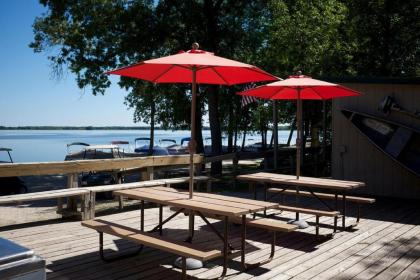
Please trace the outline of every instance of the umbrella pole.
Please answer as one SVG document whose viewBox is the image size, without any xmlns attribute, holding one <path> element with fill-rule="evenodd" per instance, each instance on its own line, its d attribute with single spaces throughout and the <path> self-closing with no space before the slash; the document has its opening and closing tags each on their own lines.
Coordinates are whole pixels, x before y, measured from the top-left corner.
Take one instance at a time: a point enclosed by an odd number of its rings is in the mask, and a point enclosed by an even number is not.
<svg viewBox="0 0 420 280">
<path fill-rule="evenodd" d="M 189 184 L 189 198 L 191 199 L 193 198 L 194 180 L 194 161 L 195 145 L 196 145 L 195 141 L 195 137 L 196 131 L 195 132 L 196 108 L 196 67 L 193 66 L 192 71 L 192 92 L 191 115 L 191 137 L 189 145 L 190 159 L 189 173 L 190 177 Z M 189 236 L 187 241 L 191 242 L 194 234 L 194 212 L 190 210 L 189 217 Z"/>
<path fill-rule="evenodd" d="M 196 145 L 196 140 L 195 142 L 196 136 L 196 82 L 196 67 L 192 67 L 192 94 L 191 115 L 191 129 L 190 150 L 189 148 L 190 156 L 190 162 L 189 173 L 190 177 L 189 186 L 189 199 L 193 198 L 194 180 L 194 160 L 193 162 Z"/>
<path fill-rule="evenodd" d="M 301 88 L 298 87 L 297 90 L 297 130 L 296 151 L 296 178 L 299 179 L 301 171 L 301 155 L 302 135 L 302 107 L 301 92 Z"/>
<path fill-rule="evenodd" d="M 273 103 L 273 128 L 274 150 L 274 154 L 273 159 L 274 163 L 273 166 L 276 171 L 277 169 L 277 165 L 278 147 L 278 123 L 277 104 L 277 100 L 274 100 Z"/>
<path fill-rule="evenodd" d="M 297 89 L 297 118 L 296 116 L 297 124 L 297 128 L 296 151 L 296 178 L 299 179 L 300 175 L 301 155 L 302 133 L 302 108 L 301 89 L 299 86 Z M 299 214 L 297 211 L 295 219 L 289 222 L 295 225 L 296 225 L 301 229 L 307 228 L 309 226 L 307 222 L 303 220 L 300 220 Z M 295 199 L 296 206 L 300 205 L 299 204 L 299 188 L 296 184 L 296 191 L 297 193 Z"/>
</svg>

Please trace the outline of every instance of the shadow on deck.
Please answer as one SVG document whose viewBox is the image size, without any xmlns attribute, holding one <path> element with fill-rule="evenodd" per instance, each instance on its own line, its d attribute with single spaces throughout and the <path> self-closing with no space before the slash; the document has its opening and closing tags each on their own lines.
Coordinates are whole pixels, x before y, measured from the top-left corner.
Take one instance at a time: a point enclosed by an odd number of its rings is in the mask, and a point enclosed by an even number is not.
<svg viewBox="0 0 420 280">
<path fill-rule="evenodd" d="M 244 272 L 240 272 L 240 255 L 233 254 L 229 264 L 228 279 L 308 279 L 312 278 L 323 279 L 333 278 L 338 279 L 369 279 L 377 277 L 379 279 L 414 279 L 420 277 L 420 208 L 416 202 L 381 199 L 376 204 L 363 207 L 362 219 L 359 225 L 351 231 L 339 232 L 331 239 L 319 241 L 315 238 L 313 226 L 298 232 L 278 234 L 275 257 L 273 261 L 259 268 Z M 33 223 L 25 225 L 2 228 L 0 232 L 1 237 L 7 238 L 31 249 L 47 260 L 48 279 L 177 279 L 180 275 L 180 271 L 172 267 L 175 255 L 145 247 L 139 256 L 110 263 L 105 263 L 100 260 L 98 253 L 98 235 L 95 231 L 82 227 L 79 222 L 55 220 L 49 222 Z M 266 258 L 270 251 L 270 237 L 265 231 L 249 228 L 247 234 L 247 262 L 255 262 Z M 218 248 L 222 246 L 221 242 L 197 216 L 195 242 L 209 248 Z M 187 237 L 188 217 L 180 215 L 166 225 L 164 235 L 181 240 Z M 133 227 L 139 227 L 139 211 L 131 207 L 129 211 L 106 215 L 100 218 Z M 219 276 L 222 269 L 220 259 L 205 264 L 204 268 L 187 272 L 192 278 L 209 279 Z M 105 234 L 104 242 L 107 254 L 115 250 L 129 251 L 133 244 Z M 145 222 L 146 230 L 154 227 L 157 223 L 158 208 L 150 208 L 145 211 Z M 240 248 L 240 226 L 230 225 L 231 242 L 235 248 Z M 300 199 L 304 206 L 314 206 L 315 201 L 307 199 Z M 332 226 L 332 218 L 322 218 L 321 223 Z M 331 233 L 331 226 L 321 228 L 321 234 Z M 283 213 L 281 217 L 286 220 L 295 216 L 291 213 Z M 303 219 L 314 222 L 314 216 L 302 215 Z M 222 228 L 221 222 L 211 220 L 218 229 Z M 170 209 L 164 208 L 164 216 L 170 215 Z M 349 224 L 355 220 L 350 218 Z"/>
</svg>

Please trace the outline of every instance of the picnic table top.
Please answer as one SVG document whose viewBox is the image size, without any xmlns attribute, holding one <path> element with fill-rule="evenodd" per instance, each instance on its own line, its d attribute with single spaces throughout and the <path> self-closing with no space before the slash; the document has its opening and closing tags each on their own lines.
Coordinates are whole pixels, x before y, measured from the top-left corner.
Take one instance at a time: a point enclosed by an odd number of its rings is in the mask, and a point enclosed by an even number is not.
<svg viewBox="0 0 420 280">
<path fill-rule="evenodd" d="M 332 179 L 300 176 L 297 180 L 296 176 L 292 175 L 278 174 L 275 173 L 261 172 L 250 174 L 236 176 L 237 180 L 246 181 L 256 182 L 263 183 L 267 183 L 289 185 L 310 187 L 317 188 L 331 189 L 336 190 L 349 190 L 365 186 L 365 182 L 348 181 Z"/>
<path fill-rule="evenodd" d="M 148 188 L 143 188 L 115 191 L 114 194 L 134 199 L 147 201 L 159 204 L 181 208 L 188 210 L 192 210 L 204 213 L 226 216 L 240 216 L 246 214 L 254 213 L 268 209 L 274 208 L 278 205 L 277 203 L 267 202 L 215 194 L 208 193 L 194 192 L 194 196 L 190 200 L 188 191 L 165 187 L 150 187 Z"/>
</svg>

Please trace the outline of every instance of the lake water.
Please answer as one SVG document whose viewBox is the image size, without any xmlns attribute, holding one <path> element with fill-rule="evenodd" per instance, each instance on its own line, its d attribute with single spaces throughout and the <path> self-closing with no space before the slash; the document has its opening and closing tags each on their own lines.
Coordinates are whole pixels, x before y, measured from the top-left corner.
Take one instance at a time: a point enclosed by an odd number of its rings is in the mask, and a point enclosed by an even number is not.
<svg viewBox="0 0 420 280">
<path fill-rule="evenodd" d="M 130 141 L 129 150 L 134 151 L 134 139 L 141 137 L 149 137 L 149 132 L 146 130 L 0 130 L 0 147 L 5 147 L 14 149 L 11 153 L 14 162 L 33 162 L 60 161 L 64 160 L 67 150 L 66 144 L 74 142 L 83 142 L 91 144 L 108 144 L 112 141 L 119 140 Z M 175 131 L 155 130 L 155 144 L 159 145 L 159 139 L 169 138 L 176 140 L 179 144 L 181 139 L 190 135 L 190 131 Z M 255 134 L 246 136 L 246 145 L 262 141 L 260 135 Z M 286 143 L 289 135 L 289 131 L 279 131 L 279 143 Z M 8 159 L 7 153 L 0 152 L 0 161 Z M 210 131 L 207 130 L 203 132 L 203 139 L 210 137 Z M 211 145 L 210 140 L 206 140 L 204 145 Z M 238 146 L 242 143 L 242 139 L 238 139 Z M 269 131 L 267 139 L 271 139 L 271 134 Z M 227 140 L 223 139 L 224 145 L 227 145 Z M 292 143 L 296 142 L 293 137 Z"/>
</svg>

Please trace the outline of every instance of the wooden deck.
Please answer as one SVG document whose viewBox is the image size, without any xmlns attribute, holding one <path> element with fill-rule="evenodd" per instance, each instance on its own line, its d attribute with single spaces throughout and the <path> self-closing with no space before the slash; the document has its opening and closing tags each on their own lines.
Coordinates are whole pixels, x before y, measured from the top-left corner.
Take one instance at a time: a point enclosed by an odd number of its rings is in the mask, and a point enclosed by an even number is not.
<svg viewBox="0 0 420 280">
<path fill-rule="evenodd" d="M 420 203 L 391 200 L 379 200 L 376 204 L 364 207 L 361 222 L 353 231 L 339 232 L 331 239 L 322 242 L 316 241 L 313 227 L 297 232 L 279 234 L 277 240 L 277 250 L 273 261 L 259 268 L 245 272 L 240 272 L 240 256 L 235 254 L 230 262 L 227 279 L 243 280 L 250 279 L 420 279 Z M 79 222 L 67 222 L 57 221 L 18 227 L 0 229 L 0 236 L 16 242 L 33 250 L 47 260 L 48 279 L 179 279 L 180 271 L 172 268 L 172 264 L 176 256 L 146 247 L 139 256 L 111 263 L 105 263 L 100 260 L 98 254 L 98 234 L 92 230 L 81 226 Z M 248 228 L 247 262 L 253 262 L 267 258 L 270 251 L 270 235 L 261 230 Z M 194 241 L 209 247 L 222 246 L 220 241 L 200 219 L 196 217 L 196 235 Z M 188 218 L 180 214 L 176 219 L 167 224 L 164 233 L 172 238 L 184 239 L 187 235 Z M 105 220 L 113 221 L 134 227 L 139 226 L 139 211 L 130 211 L 100 217 Z M 206 264 L 204 268 L 187 273 L 201 279 L 216 278 L 221 272 L 220 259 Z M 127 249 L 131 244 L 106 235 L 104 241 L 107 249 Z M 158 212 L 157 208 L 146 209 L 145 230 L 153 228 L 157 223 Z M 240 247 L 240 227 L 231 225 L 230 232 L 234 246 Z M 324 217 L 321 221 L 332 225 L 332 218 Z M 314 201 L 301 199 L 305 206 L 310 206 Z M 314 216 L 300 215 L 310 222 L 314 220 Z M 320 233 L 330 233 L 332 228 L 323 228 Z M 165 207 L 164 216 L 173 213 Z M 214 221 L 217 227 L 221 228 L 221 222 Z M 294 217 L 290 213 L 282 217 Z"/>
</svg>

